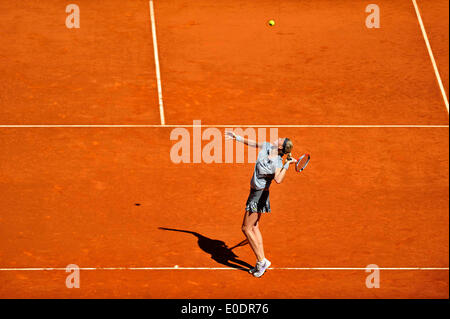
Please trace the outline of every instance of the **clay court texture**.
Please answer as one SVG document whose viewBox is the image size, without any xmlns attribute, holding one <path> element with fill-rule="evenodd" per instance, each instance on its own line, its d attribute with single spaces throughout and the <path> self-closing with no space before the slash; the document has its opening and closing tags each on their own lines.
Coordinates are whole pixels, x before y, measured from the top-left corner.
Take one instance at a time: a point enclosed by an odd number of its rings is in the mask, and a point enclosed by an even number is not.
<svg viewBox="0 0 450 319">
<path fill-rule="evenodd" d="M 380 13 L 380 28 L 366 28 L 368 1 L 182 0 L 76 0 L 80 13 L 80 28 L 66 28 L 66 1 L 0 1 L 0 298 L 449 298 L 449 117 L 448 113 L 449 51 L 449 3 L 443 0 L 376 0 Z M 278 129 L 278 136 L 292 138 L 295 154 L 310 152 L 312 161 L 301 174 L 289 169 L 285 182 L 271 187 L 271 214 L 262 216 L 261 225 L 266 254 L 273 264 L 260 280 L 246 273 L 246 265 L 253 266 L 256 259 L 248 245 L 236 245 L 244 239 L 241 226 L 253 165 L 247 161 L 227 163 L 174 163 L 170 157 L 173 129 L 183 128 L 193 135 L 194 120 L 201 120 L 203 133 L 208 127 L 224 132 L 226 128 Z M 80 288 L 67 289 L 65 267 L 71 263 L 80 266 Z M 380 288 L 366 288 L 366 265 L 380 266 Z"/>
</svg>

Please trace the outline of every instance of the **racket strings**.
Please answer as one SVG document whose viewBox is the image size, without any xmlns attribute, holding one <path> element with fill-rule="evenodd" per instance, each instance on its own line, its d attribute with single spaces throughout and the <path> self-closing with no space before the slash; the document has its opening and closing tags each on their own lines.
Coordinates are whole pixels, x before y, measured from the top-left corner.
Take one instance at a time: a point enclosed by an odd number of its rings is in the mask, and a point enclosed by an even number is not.
<svg viewBox="0 0 450 319">
<path fill-rule="evenodd" d="M 308 154 L 304 154 L 306 155 L 301 156 L 298 161 L 297 160 L 296 167 L 297 171 L 301 171 L 306 167 L 309 162 L 310 158 L 310 155 Z"/>
</svg>

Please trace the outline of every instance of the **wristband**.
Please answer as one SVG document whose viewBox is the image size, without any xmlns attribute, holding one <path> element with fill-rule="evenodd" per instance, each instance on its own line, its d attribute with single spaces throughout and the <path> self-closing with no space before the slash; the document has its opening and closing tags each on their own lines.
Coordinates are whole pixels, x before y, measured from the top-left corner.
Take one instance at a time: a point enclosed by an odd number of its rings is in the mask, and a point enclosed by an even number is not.
<svg viewBox="0 0 450 319">
<path fill-rule="evenodd" d="M 238 135 L 236 135 L 235 139 L 237 140 L 235 141 L 242 142 L 244 141 L 243 137 L 242 137 Z"/>
<path fill-rule="evenodd" d="M 288 170 L 289 166 L 290 163 L 288 162 L 284 164 L 283 168 L 286 170 Z"/>
</svg>

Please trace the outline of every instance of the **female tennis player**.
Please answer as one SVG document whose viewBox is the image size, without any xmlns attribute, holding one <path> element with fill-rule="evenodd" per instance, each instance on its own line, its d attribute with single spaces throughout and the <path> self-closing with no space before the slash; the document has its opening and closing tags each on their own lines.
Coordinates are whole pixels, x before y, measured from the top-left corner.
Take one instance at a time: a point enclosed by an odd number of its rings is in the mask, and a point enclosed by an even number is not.
<svg viewBox="0 0 450 319">
<path fill-rule="evenodd" d="M 262 235 L 259 229 L 259 222 L 262 213 L 270 213 L 269 188 L 273 179 L 279 185 L 284 179 L 290 163 L 297 162 L 290 155 L 293 145 L 292 141 L 288 138 L 280 138 L 272 143 L 265 142 L 259 143 L 240 136 L 231 131 L 227 131 L 226 137 L 235 139 L 237 142 L 241 142 L 249 146 L 260 148 L 250 184 L 250 193 L 247 200 L 244 218 L 242 226 L 242 230 L 246 237 L 257 259 L 256 266 L 248 271 L 256 277 L 261 277 L 272 263 L 265 258 Z M 284 165 L 283 164 L 283 155 L 288 155 Z"/>
</svg>

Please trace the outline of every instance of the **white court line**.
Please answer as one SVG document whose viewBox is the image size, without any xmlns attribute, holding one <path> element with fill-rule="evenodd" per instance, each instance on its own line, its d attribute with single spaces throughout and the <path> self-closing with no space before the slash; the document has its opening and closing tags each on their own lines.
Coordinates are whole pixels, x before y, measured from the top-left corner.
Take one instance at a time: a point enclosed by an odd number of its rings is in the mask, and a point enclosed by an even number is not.
<svg viewBox="0 0 450 319">
<path fill-rule="evenodd" d="M 175 125 L 134 125 L 130 124 L 118 125 L 46 125 L 13 125 L 0 125 L 0 128 L 191 128 L 195 127 L 214 128 L 239 128 L 243 127 L 266 128 L 449 128 L 449 125 L 259 125 L 261 124 L 253 125 L 212 125 L 187 125 L 183 124 Z"/>
<path fill-rule="evenodd" d="M 377 268 L 373 267 L 276 267 L 268 269 L 275 270 L 296 270 L 300 271 L 313 270 L 325 271 L 334 270 L 371 270 L 375 269 L 384 270 L 396 270 L 419 271 L 448 271 L 450 268 L 428 267 L 381 267 Z M 79 270 L 246 270 L 247 268 L 216 267 L 215 267 L 80 267 Z M 66 271 L 67 268 L 52 268 L 47 267 L 43 268 L 0 268 L 0 271 Z"/>
<path fill-rule="evenodd" d="M 153 43 L 155 63 L 157 83 L 158 93 L 159 105 L 160 117 L 161 125 L 165 125 L 165 120 L 163 103 L 162 90 L 160 70 L 158 50 L 157 42 L 156 27 L 153 2 L 154 1 L 150 0 L 149 3 L 150 11 L 151 27 L 152 31 Z"/>
<path fill-rule="evenodd" d="M 416 0 L 412 0 L 418 19 L 422 32 L 428 51 L 429 55 L 431 59 L 434 70 L 444 101 L 445 104 L 447 109 L 447 112 L 449 112 L 449 102 L 443 85 L 433 53 L 431 47 L 425 28 L 423 22 Z"/>
</svg>

